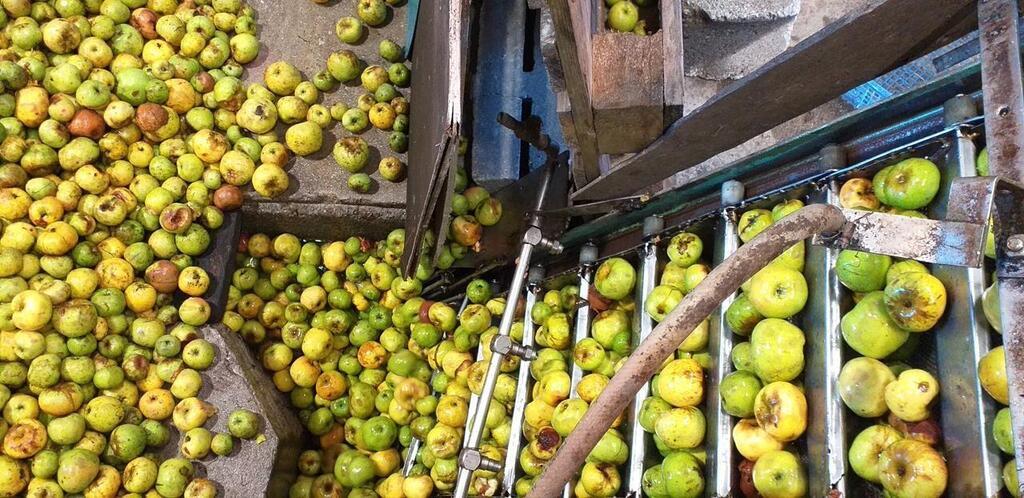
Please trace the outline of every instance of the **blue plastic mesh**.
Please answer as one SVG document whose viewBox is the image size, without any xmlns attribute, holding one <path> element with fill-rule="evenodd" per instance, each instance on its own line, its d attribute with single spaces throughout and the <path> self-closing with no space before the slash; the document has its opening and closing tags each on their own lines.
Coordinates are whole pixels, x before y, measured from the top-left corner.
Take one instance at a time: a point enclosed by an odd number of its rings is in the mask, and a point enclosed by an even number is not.
<svg viewBox="0 0 1024 498">
<path fill-rule="evenodd" d="M 861 85 L 843 94 L 842 99 L 857 109 L 868 107 L 911 89 L 934 78 L 936 73 L 931 63 L 926 60 L 919 60 L 899 68 Z"/>
</svg>

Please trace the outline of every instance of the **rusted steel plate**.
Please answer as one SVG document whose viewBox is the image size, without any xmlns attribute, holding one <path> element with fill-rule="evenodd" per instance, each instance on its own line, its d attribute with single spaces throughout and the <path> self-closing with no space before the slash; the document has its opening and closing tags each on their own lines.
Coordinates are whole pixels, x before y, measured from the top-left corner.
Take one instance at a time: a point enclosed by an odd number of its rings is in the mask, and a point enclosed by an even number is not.
<svg viewBox="0 0 1024 498">
<path fill-rule="evenodd" d="M 884 213 L 842 209 L 848 223 L 841 233 L 834 237 L 816 237 L 814 242 L 836 248 L 852 249 L 939 264 L 975 267 L 980 266 L 983 260 L 983 249 L 987 226 L 983 224 L 933 220 Z"/>
</svg>

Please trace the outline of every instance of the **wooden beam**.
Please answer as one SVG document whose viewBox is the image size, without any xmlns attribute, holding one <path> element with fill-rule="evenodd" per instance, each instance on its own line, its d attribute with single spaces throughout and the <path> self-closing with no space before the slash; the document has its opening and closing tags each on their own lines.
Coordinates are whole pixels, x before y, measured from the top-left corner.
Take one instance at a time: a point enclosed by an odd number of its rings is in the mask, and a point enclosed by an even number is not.
<svg viewBox="0 0 1024 498">
<path fill-rule="evenodd" d="M 598 151 L 591 97 L 591 38 L 593 31 L 593 10 L 592 0 L 548 0 L 559 57 L 562 67 L 575 134 L 575 147 L 573 161 L 573 175 L 577 187 L 587 184 L 600 176 Z"/>
<path fill-rule="evenodd" d="M 664 135 L 641 152 L 618 165 L 574 194 L 574 200 L 599 200 L 636 193 L 682 170 L 695 166 L 721 152 L 736 146 L 784 122 L 827 102 L 859 84 L 899 66 L 946 33 L 967 15 L 974 2 L 970 0 L 875 0 L 830 25 L 724 90 L 710 101 L 671 126 Z"/>
<path fill-rule="evenodd" d="M 660 3 L 661 15 L 661 32 L 663 37 L 664 105 L 663 126 L 667 127 L 683 116 L 684 108 L 684 65 L 682 0 L 665 0 Z"/>
</svg>

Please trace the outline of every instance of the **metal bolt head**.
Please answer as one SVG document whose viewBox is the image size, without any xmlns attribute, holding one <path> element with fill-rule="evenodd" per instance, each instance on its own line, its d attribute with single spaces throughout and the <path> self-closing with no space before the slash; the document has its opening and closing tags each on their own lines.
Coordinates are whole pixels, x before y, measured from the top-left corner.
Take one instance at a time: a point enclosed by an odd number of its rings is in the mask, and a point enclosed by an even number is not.
<svg viewBox="0 0 1024 498">
<path fill-rule="evenodd" d="M 1014 253 L 1021 252 L 1024 248 L 1024 236 L 1018 235 L 1013 235 L 1008 238 L 1006 245 L 1007 250 Z"/>
</svg>

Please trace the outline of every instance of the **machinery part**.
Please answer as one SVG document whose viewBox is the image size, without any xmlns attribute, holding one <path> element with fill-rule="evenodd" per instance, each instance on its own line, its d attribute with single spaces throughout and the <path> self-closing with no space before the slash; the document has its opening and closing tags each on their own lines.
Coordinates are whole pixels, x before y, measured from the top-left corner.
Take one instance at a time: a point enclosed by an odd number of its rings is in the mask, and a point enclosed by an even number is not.
<svg viewBox="0 0 1024 498">
<path fill-rule="evenodd" d="M 640 208 L 650 199 L 649 195 L 638 195 L 574 205 L 569 207 L 546 211 L 540 214 L 545 215 L 579 216 L 604 214 L 627 211 L 632 211 Z"/>
<path fill-rule="evenodd" d="M 985 269 L 935 265 L 931 273 L 939 279 L 947 290 L 951 302 L 961 304 L 947 307 L 944 318 L 932 333 L 935 344 L 937 375 L 940 380 L 939 413 L 948 467 L 969 478 L 950 478 L 946 492 L 951 496 L 997 496 L 1003 486 L 1001 453 L 990 436 L 998 403 L 984 392 L 977 374 L 978 361 L 994 346 L 988 322 L 974 303 L 980 303 L 986 286 Z M 972 203 L 987 205 L 986 199 L 970 195 L 963 188 L 963 180 L 952 179 L 975 176 L 977 150 L 966 129 L 956 129 L 954 145 L 947 154 L 942 170 L 943 186 L 933 206 L 932 215 L 937 218 L 950 218 L 950 209 Z M 954 98 L 945 107 L 947 121 L 952 124 L 978 112 L 971 99 Z M 986 223 L 987 214 L 973 221 Z M 959 188 L 952 188 L 952 181 L 960 182 Z M 949 113 L 957 107 L 964 107 L 958 113 Z"/>
<path fill-rule="evenodd" d="M 592 244 L 586 244 L 581 248 L 579 257 L 580 267 L 578 274 L 578 284 L 579 288 L 578 301 L 574 331 L 572 344 L 578 344 L 588 336 L 590 331 L 591 316 L 590 309 L 587 304 L 594 276 L 594 270 L 598 256 L 598 248 Z M 570 385 L 569 394 L 570 398 L 576 398 L 576 391 L 583 374 L 581 367 L 573 360 L 571 367 Z M 563 490 L 562 497 L 569 498 L 573 496 L 571 483 L 567 483 Z"/>
<path fill-rule="evenodd" d="M 491 346 L 492 352 L 503 355 L 513 355 L 522 359 L 531 360 L 535 359 L 537 355 L 535 350 L 531 347 L 518 344 L 511 337 L 505 336 L 496 336 L 492 339 Z"/>
<path fill-rule="evenodd" d="M 648 239 L 639 252 L 641 259 L 641 272 L 636 291 L 634 321 L 634 332 L 631 345 L 634 350 L 650 333 L 653 328 L 653 320 L 644 312 L 646 300 L 656 285 L 658 266 L 658 243 L 661 239 L 656 235 L 664 229 L 663 220 L 659 217 L 650 217 L 644 221 L 644 232 Z M 650 386 L 645 383 L 636 394 L 629 415 L 630 440 L 629 457 L 629 472 L 626 490 L 629 497 L 642 497 L 642 472 L 646 459 L 647 437 L 639 421 L 642 402 L 649 396 Z"/>
<path fill-rule="evenodd" d="M 514 321 L 518 302 L 521 296 L 533 252 L 537 248 L 556 248 L 560 246 L 544 237 L 540 229 L 540 217 L 535 215 L 531 218 L 530 227 L 524 235 L 514 271 L 511 277 L 506 306 L 499 325 L 498 335 L 509 336 Z M 503 357 L 499 354 L 492 354 L 490 358 L 476 409 L 470 411 L 473 415 L 467 427 L 465 443 L 462 451 L 477 450 L 480 444 L 487 415 Z M 554 164 L 549 164 L 544 170 L 544 176 L 537 194 L 534 211 L 543 210 L 547 198 L 548 189 L 554 172 Z M 456 498 L 465 498 L 468 494 L 472 471 L 460 465 L 454 493 Z"/>
<path fill-rule="evenodd" d="M 722 263 L 662 321 L 631 355 L 588 411 L 535 483 L 529 497 L 538 498 L 556 496 L 576 472 L 579 466 L 616 417 L 626 408 L 642 384 L 647 383 L 663 362 L 720 303 L 746 280 L 793 244 L 817 233 L 840 231 L 846 223 L 846 219 L 836 207 L 824 205 L 811 205 L 784 218 L 738 249 L 735 255 Z"/>
<path fill-rule="evenodd" d="M 472 448 L 467 448 L 460 453 L 459 458 L 459 463 L 461 467 L 470 471 L 481 470 L 493 472 L 499 472 L 502 468 L 502 462 L 488 458 L 482 454 L 479 450 Z"/>
<path fill-rule="evenodd" d="M 708 374 L 710 380 L 707 387 L 708 413 L 708 440 L 713 442 L 713 453 L 708 456 L 708 470 L 713 479 L 706 487 L 714 492 L 716 496 L 729 496 L 734 482 L 733 475 L 735 452 L 732 446 L 732 419 L 725 409 L 719 390 L 722 381 L 733 368 L 730 357 L 734 342 L 726 321 L 725 313 L 735 297 L 735 290 L 722 299 L 710 325 L 708 351 L 714 353 L 715 360 Z M 731 206 L 721 211 L 717 224 L 713 261 L 715 268 L 728 259 L 738 249 L 737 214 L 733 206 L 741 203 L 745 195 L 745 189 L 742 183 L 730 180 L 721 185 L 721 204 Z"/>
<path fill-rule="evenodd" d="M 842 355 L 844 345 L 840 329 L 841 311 L 840 307 L 841 287 L 834 267 L 839 249 L 813 245 L 807 248 L 805 274 L 809 286 L 808 299 L 802 324 L 808 338 L 807 362 L 804 375 L 807 392 L 808 412 L 814 415 L 809 419 L 806 433 L 809 465 L 808 472 L 811 496 L 827 496 L 834 490 L 848 497 L 846 478 L 846 408 L 839 395 L 837 374 L 843 366 Z M 838 188 L 833 180 L 809 194 L 809 202 L 826 204 L 838 207 Z M 821 159 L 841 168 L 841 163 L 834 162 L 837 156 L 823 153 Z"/>
<path fill-rule="evenodd" d="M 502 483 L 505 498 L 513 496 L 514 488 L 518 473 L 518 460 L 523 440 L 522 431 L 525 414 L 525 403 L 516 403 L 513 409 L 510 432 L 511 436 L 506 450 L 505 471 Z M 543 267 L 535 266 L 529 269 L 528 278 L 528 286 L 525 305 L 525 316 L 529 317 L 532 309 L 543 289 L 541 285 L 545 273 Z M 521 359 L 517 381 L 517 392 L 522 393 L 530 392 L 532 378 L 530 374 L 529 366 L 532 359 L 525 357 Z M 532 319 L 526 318 L 524 324 L 522 347 L 533 350 L 535 329 Z"/>
<path fill-rule="evenodd" d="M 841 233 L 816 237 L 815 242 L 839 249 L 853 249 L 926 262 L 958 266 L 979 267 L 983 261 L 983 246 L 987 229 L 986 224 L 969 222 L 929 220 L 891 214 L 842 209 L 843 214 L 849 222 Z M 902 244 L 894 245 L 893 240 L 901 240 Z"/>
</svg>

